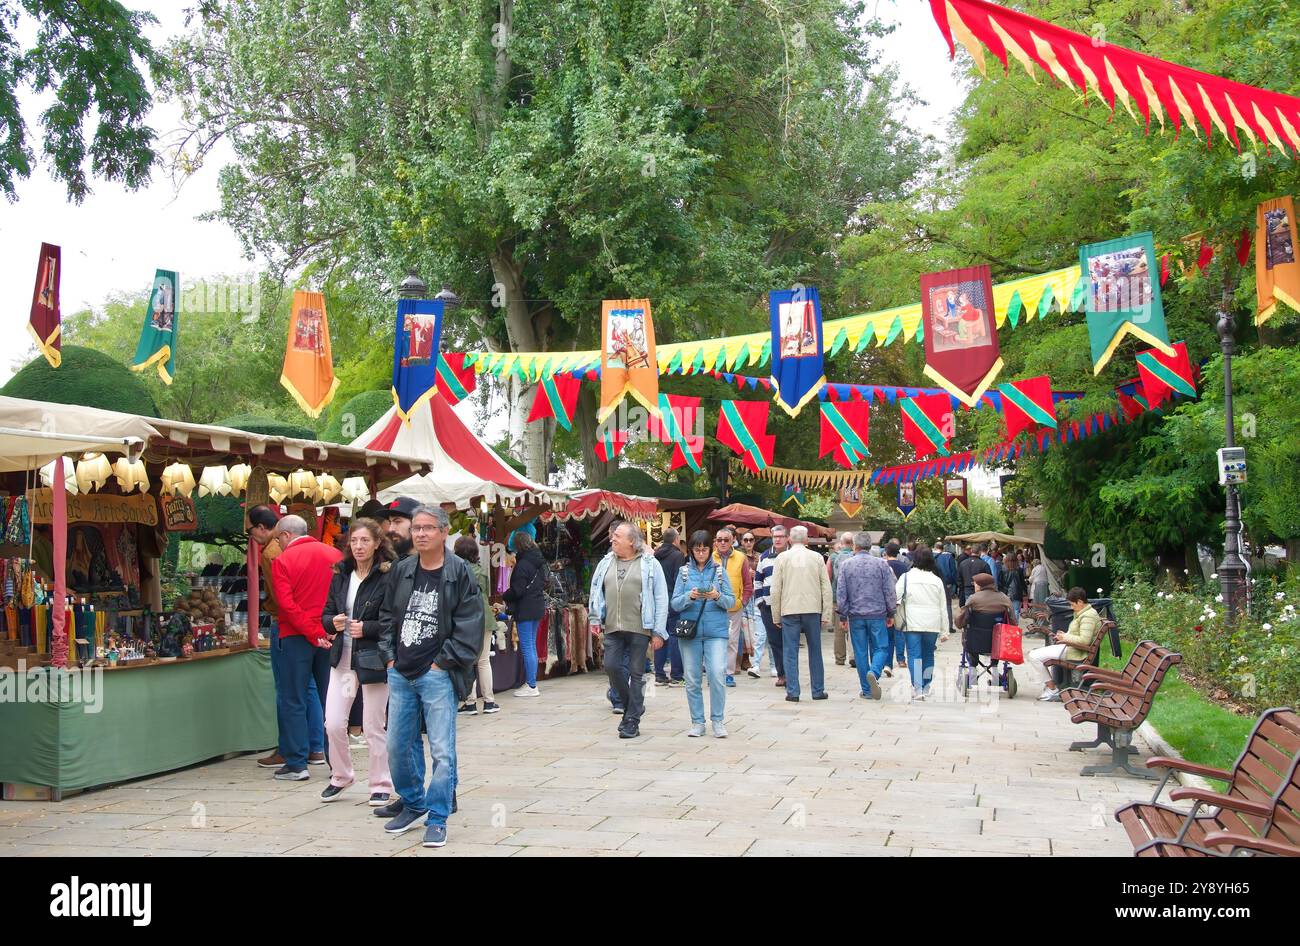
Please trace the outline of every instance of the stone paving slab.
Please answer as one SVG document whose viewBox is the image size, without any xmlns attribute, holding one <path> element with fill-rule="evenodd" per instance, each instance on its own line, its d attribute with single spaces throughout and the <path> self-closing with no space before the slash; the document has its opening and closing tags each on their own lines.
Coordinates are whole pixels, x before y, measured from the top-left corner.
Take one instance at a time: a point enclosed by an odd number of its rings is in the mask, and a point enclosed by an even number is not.
<svg viewBox="0 0 1300 946">
<path fill-rule="evenodd" d="M 767 676 L 754 680 L 743 674 L 727 693 L 728 739 L 689 738 L 684 689 L 649 686 L 641 739 L 618 740 L 602 674 L 587 674 L 541 683 L 541 700 L 504 700 L 501 714 L 458 718 L 459 812 L 449 819 L 449 845 L 441 850 L 422 849 L 420 831 L 389 838 L 367 804 L 365 749 L 353 749 L 357 783 L 333 804 L 319 802 L 329 772 L 312 766 L 307 783 L 277 782 L 253 764 L 258 753 L 77 795 L 60 803 L 0 802 L 0 856 L 705 856 L 1126 856 L 1131 850 L 1111 812 L 1120 804 L 1149 796 L 1150 784 L 1126 778 L 1080 778 L 1079 767 L 1102 760 L 1101 752 L 1070 753 L 1067 744 L 1083 735 L 1057 704 L 1041 704 L 1021 668 L 1022 695 L 1013 701 L 987 691 L 962 701 L 949 685 L 958 658 L 955 640 L 939 648 L 937 699 L 908 703 L 901 672 L 886 682 L 886 700 L 860 700 L 855 670 L 831 664 L 829 634 L 824 641 L 829 701 L 810 701 L 805 670 L 803 702 L 789 705 Z"/>
</svg>

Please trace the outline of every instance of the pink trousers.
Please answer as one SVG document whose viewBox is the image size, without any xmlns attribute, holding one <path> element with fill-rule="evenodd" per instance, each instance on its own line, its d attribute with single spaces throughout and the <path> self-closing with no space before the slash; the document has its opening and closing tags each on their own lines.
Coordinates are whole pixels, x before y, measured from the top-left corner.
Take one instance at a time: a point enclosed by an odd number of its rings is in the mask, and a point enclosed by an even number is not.
<svg viewBox="0 0 1300 946">
<path fill-rule="evenodd" d="M 355 781 L 348 738 L 348 719 L 358 686 L 357 676 L 353 670 L 334 667 L 330 671 L 325 710 L 325 729 L 328 743 L 332 785 L 346 787 Z M 386 721 L 389 689 L 387 683 L 363 685 L 363 730 L 369 752 L 369 788 L 371 794 L 380 793 L 392 794 L 393 787 L 388 763 Z"/>
</svg>

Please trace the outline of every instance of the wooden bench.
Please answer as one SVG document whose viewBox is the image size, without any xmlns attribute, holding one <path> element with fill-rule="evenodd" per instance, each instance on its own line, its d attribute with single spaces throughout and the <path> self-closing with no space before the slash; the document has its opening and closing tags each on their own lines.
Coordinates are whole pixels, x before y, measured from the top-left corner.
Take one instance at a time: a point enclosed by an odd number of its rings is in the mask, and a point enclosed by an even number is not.
<svg viewBox="0 0 1300 946">
<path fill-rule="evenodd" d="M 1245 851 L 1286 856 L 1300 856 L 1300 754 L 1300 718 L 1291 708 L 1278 708 L 1262 714 L 1230 772 L 1158 756 L 1147 761 L 1147 767 L 1166 771 L 1150 802 L 1128 804 L 1114 813 L 1133 844 L 1135 856 L 1223 856 Z M 1161 791 L 1175 772 L 1184 772 L 1228 783 L 1224 793 L 1179 788 L 1169 795 L 1171 801 L 1192 800 L 1190 811 L 1157 802 Z M 1199 814 L 1206 805 L 1218 809 L 1214 814 Z"/>
<path fill-rule="evenodd" d="M 1044 639 L 1044 647 L 1053 643 L 1052 636 L 1054 632 L 1050 620 L 1050 612 L 1046 604 L 1031 604 L 1027 609 L 1031 625 L 1026 632 L 1041 634 Z"/>
<path fill-rule="evenodd" d="M 1117 627 L 1116 622 L 1103 620 L 1099 632 L 1095 637 L 1084 658 L 1080 660 L 1071 660 L 1064 657 L 1045 660 L 1043 664 L 1058 682 L 1058 686 L 1069 684 L 1079 686 L 1086 667 L 1091 670 L 1097 670 L 1098 656 L 1103 639 L 1107 637 L 1111 629 Z M 1059 669 L 1060 677 L 1056 676 Z"/>
<path fill-rule="evenodd" d="M 1139 778 L 1155 779 L 1154 773 L 1133 768 L 1128 759 L 1138 751 L 1131 745 L 1133 731 L 1144 722 L 1151 709 L 1155 696 L 1169 668 L 1181 662 L 1181 655 L 1160 647 L 1153 647 L 1146 650 L 1133 672 L 1117 678 L 1109 674 L 1085 673 L 1082 682 L 1092 684 L 1091 689 L 1069 688 L 1061 692 L 1062 702 L 1075 724 L 1094 722 L 1097 726 L 1097 738 L 1090 742 L 1074 742 L 1069 747 L 1070 751 L 1080 751 L 1106 745 L 1113 751 L 1109 765 L 1085 766 L 1079 773 L 1083 776 L 1105 775 L 1121 771 Z"/>
</svg>

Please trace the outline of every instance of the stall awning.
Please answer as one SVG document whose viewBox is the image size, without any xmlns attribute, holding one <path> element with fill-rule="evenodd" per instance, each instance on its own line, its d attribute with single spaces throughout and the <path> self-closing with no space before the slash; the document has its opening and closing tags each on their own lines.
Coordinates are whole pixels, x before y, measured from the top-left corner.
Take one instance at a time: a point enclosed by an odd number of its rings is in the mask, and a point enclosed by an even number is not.
<svg viewBox="0 0 1300 946">
<path fill-rule="evenodd" d="M 653 498 L 631 496 L 611 491 L 595 489 L 573 493 L 567 504 L 561 509 L 543 514 L 543 518 L 548 521 L 552 518 L 564 520 L 593 518 L 607 512 L 621 519 L 635 521 L 644 521 L 658 516 L 659 501 Z"/>
<path fill-rule="evenodd" d="M 0 472 L 11 472 L 41 468 L 59 455 L 86 453 L 125 453 L 139 449 L 149 440 L 160 435 L 146 420 L 138 417 L 76 406 L 54 404 L 0 396 Z"/>
<path fill-rule="evenodd" d="M 444 398 L 435 394 L 413 412 L 409 422 L 405 422 L 394 407 L 354 441 L 353 446 L 376 450 L 388 450 L 421 458 L 431 469 L 427 475 L 409 478 L 382 492 L 379 498 L 387 500 L 403 495 L 431 505 L 453 504 L 459 509 L 467 509 L 480 498 L 492 503 L 504 500 L 517 504 L 535 503 L 557 508 L 568 502 L 569 493 L 533 481 L 515 471 L 467 428 Z"/>
<path fill-rule="evenodd" d="M 988 531 L 947 536 L 944 541 L 954 541 L 980 543 L 995 542 L 999 544 L 1034 545 L 1039 544 L 1041 540 L 1027 537 L 1006 534 Z"/>
<path fill-rule="evenodd" d="M 809 531 L 809 536 L 828 538 L 835 537 L 835 530 L 828 527 L 782 515 L 754 506 L 738 503 L 732 503 L 709 514 L 708 519 L 721 523 L 760 527 L 779 524 L 788 528 L 795 526 L 805 526 Z"/>
</svg>

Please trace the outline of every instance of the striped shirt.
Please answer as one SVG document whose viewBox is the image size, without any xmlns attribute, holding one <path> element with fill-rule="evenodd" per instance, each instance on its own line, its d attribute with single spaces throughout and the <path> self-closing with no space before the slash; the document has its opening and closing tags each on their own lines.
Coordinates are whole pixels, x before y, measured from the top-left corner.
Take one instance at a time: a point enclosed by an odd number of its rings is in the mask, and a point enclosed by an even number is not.
<svg viewBox="0 0 1300 946">
<path fill-rule="evenodd" d="M 773 550 L 769 550 L 760 557 L 754 580 L 754 601 L 760 606 L 769 606 L 769 597 L 775 560 L 777 553 Z"/>
</svg>

